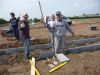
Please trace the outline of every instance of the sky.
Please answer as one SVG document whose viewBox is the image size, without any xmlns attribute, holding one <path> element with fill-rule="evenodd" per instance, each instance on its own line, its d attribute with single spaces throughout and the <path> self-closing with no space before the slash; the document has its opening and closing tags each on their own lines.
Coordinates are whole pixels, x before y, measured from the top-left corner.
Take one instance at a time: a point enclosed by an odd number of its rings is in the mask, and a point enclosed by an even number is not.
<svg viewBox="0 0 100 75">
<path fill-rule="evenodd" d="M 61 11 L 63 15 L 68 16 L 81 15 L 83 13 L 91 14 L 96 13 L 100 13 L 100 0 L 0 0 L 0 18 L 5 18 L 3 19 L 9 20 L 10 18 L 9 12 L 10 14 L 10 12 L 14 12 L 16 15 L 17 18 L 21 13 L 25 13 L 26 11 L 28 13 L 30 18 L 35 18 L 33 17 L 41 18 L 41 15 L 39 6 L 38 1 L 42 2 L 41 3 L 41 4 L 43 11 L 43 15 L 46 16 L 48 15 L 49 17 L 51 14 L 55 14 L 57 10 L 58 11 Z"/>
</svg>

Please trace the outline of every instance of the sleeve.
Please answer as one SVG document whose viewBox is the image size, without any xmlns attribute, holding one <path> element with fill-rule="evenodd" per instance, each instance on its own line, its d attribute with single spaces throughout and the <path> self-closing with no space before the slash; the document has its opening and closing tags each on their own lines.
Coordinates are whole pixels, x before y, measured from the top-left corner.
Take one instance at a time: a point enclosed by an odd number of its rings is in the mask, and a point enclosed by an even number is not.
<svg viewBox="0 0 100 75">
<path fill-rule="evenodd" d="M 50 21 L 48 21 L 48 23 L 46 25 L 49 30 L 50 28 Z"/>
<path fill-rule="evenodd" d="M 20 21 L 20 17 L 19 17 L 16 19 L 18 23 Z"/>
<path fill-rule="evenodd" d="M 12 30 L 11 19 L 9 20 L 10 30 Z"/>
<path fill-rule="evenodd" d="M 71 28 L 67 22 L 65 22 L 66 27 L 68 31 L 72 33 L 73 32 Z"/>
<path fill-rule="evenodd" d="M 10 18 L 9 23 L 11 23 L 11 19 Z"/>
<path fill-rule="evenodd" d="M 25 25 L 22 20 L 20 23 L 19 29 L 20 29 L 21 32 L 25 27 Z"/>
</svg>

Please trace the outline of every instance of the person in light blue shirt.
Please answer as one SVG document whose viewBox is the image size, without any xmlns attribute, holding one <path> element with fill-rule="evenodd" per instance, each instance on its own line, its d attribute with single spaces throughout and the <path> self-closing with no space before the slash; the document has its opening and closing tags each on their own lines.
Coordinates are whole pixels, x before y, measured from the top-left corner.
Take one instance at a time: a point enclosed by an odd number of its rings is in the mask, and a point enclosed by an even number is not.
<svg viewBox="0 0 100 75">
<path fill-rule="evenodd" d="M 56 15 L 57 19 L 54 24 L 55 28 L 55 33 L 54 42 L 55 46 L 54 44 L 55 54 L 57 54 L 57 52 L 60 48 L 61 45 L 62 50 L 65 50 L 66 46 L 66 33 L 69 31 L 73 36 L 74 38 L 74 33 L 71 29 L 67 22 L 66 21 L 62 19 L 62 15 L 60 11 L 56 12 Z"/>
</svg>

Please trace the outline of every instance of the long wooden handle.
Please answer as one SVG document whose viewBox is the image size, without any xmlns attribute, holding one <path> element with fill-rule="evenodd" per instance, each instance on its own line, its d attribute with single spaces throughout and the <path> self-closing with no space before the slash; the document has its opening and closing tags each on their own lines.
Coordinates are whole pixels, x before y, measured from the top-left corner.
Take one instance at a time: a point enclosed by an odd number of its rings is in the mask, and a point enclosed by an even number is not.
<svg viewBox="0 0 100 75">
<path fill-rule="evenodd" d="M 39 71 L 38 71 L 32 62 L 32 60 L 29 60 L 32 66 L 35 70 L 37 75 L 40 75 Z"/>
<path fill-rule="evenodd" d="M 61 64 L 54 68 L 49 71 L 49 73 L 53 72 L 58 69 L 62 67 L 63 66 L 69 62 L 65 62 Z"/>
</svg>

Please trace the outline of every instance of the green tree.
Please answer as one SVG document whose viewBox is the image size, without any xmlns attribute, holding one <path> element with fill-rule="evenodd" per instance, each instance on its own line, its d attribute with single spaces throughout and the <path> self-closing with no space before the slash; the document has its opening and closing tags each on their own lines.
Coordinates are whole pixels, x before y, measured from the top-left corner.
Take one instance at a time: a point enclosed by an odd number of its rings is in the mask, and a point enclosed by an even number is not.
<svg viewBox="0 0 100 75">
<path fill-rule="evenodd" d="M 37 18 L 35 18 L 32 20 L 36 23 L 37 22 Z"/>
</svg>

